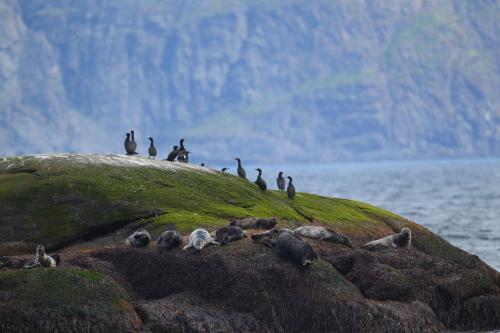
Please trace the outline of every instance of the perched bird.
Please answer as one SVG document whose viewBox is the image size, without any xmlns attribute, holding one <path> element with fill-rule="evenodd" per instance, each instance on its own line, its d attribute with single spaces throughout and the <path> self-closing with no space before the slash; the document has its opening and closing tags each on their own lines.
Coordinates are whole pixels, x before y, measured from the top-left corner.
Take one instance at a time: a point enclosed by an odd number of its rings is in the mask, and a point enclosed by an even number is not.
<svg viewBox="0 0 500 333">
<path fill-rule="evenodd" d="M 180 142 L 179 153 L 177 157 L 177 160 L 181 162 L 186 162 L 188 161 L 184 161 L 186 149 L 185 150 L 184 141 L 185 141 L 184 139 L 180 139 Z"/>
<path fill-rule="evenodd" d="M 288 199 L 293 200 L 295 196 L 295 188 L 293 184 L 292 183 L 292 177 L 288 176 L 289 181 L 288 185 L 287 190 Z"/>
<path fill-rule="evenodd" d="M 237 170 L 238 176 L 242 178 L 247 179 L 246 177 L 246 173 L 243 167 L 242 168 L 240 157 L 239 159 L 238 157 L 234 159 L 237 160 L 238 164 Z"/>
<path fill-rule="evenodd" d="M 259 188 L 261 191 L 262 192 L 266 191 L 267 187 L 267 185 L 266 183 L 261 176 L 262 175 L 262 171 L 260 168 L 256 168 L 258 169 L 254 169 L 259 172 L 257 179 L 256 179 L 255 183 Z"/>
<path fill-rule="evenodd" d="M 134 131 L 135 130 L 131 130 L 131 141 L 134 151 L 135 152 L 137 148 L 137 144 L 135 140 Z"/>
<path fill-rule="evenodd" d="M 223 172 L 223 173 L 230 168 L 225 167 L 220 170 Z"/>
<path fill-rule="evenodd" d="M 277 180 L 277 184 L 278 188 L 280 191 L 284 191 L 285 189 L 286 183 L 285 178 L 281 175 L 283 175 L 283 172 L 279 172 L 279 174 Z"/>
<path fill-rule="evenodd" d="M 166 160 L 169 161 L 174 162 L 177 157 L 179 153 L 179 148 L 176 144 L 174 147 L 173 145 L 173 149 L 169 154 Z"/>
<path fill-rule="evenodd" d="M 132 155 L 137 154 L 130 139 L 130 134 L 128 133 L 126 133 L 126 138 L 124 142 L 124 145 L 126 152 L 127 155 Z"/>
<path fill-rule="evenodd" d="M 205 167 L 205 164 L 203 163 L 201 163 L 201 167 Z"/>
<path fill-rule="evenodd" d="M 151 137 L 147 138 L 150 140 L 150 146 L 148 150 L 149 155 L 150 159 L 152 156 L 153 160 L 155 158 L 157 154 L 157 150 L 155 146 L 154 145 L 153 138 Z"/>
<path fill-rule="evenodd" d="M 185 151 L 180 151 L 178 155 L 178 161 L 184 163 L 188 163 L 189 159 L 189 155 L 190 151 L 189 151 L 183 150 Z"/>
</svg>

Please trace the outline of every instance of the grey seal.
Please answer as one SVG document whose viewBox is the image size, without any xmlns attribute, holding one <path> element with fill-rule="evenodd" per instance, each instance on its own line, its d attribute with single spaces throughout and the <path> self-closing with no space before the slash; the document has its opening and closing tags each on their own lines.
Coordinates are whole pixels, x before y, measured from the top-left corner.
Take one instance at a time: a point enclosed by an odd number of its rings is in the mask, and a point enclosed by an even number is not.
<svg viewBox="0 0 500 333">
<path fill-rule="evenodd" d="M 173 230 L 167 230 L 169 231 L 164 231 L 159 237 L 157 241 L 157 245 L 159 248 L 168 249 L 172 249 L 177 247 L 181 245 L 182 243 L 182 238 L 181 234 L 177 231 Z"/>
<path fill-rule="evenodd" d="M 324 227 L 316 226 L 304 226 L 298 228 L 293 231 L 294 234 L 300 236 L 316 239 L 337 243 L 343 244 L 347 246 L 352 247 L 352 242 L 349 238 L 339 233 L 332 229 Z"/>
<path fill-rule="evenodd" d="M 212 244 L 216 245 L 220 245 L 221 244 L 213 240 L 208 231 L 204 229 L 195 229 L 190 235 L 189 240 L 189 244 L 184 247 L 183 250 L 187 250 L 189 248 L 193 247 L 197 250 L 200 251 L 206 246 Z"/>
<path fill-rule="evenodd" d="M 295 262 L 299 263 L 303 266 L 309 265 L 313 260 L 317 258 L 317 255 L 309 244 L 291 231 L 285 231 L 280 233 L 276 240 L 276 251 L 279 256 L 289 259 Z"/>
<path fill-rule="evenodd" d="M 147 230 L 143 229 L 140 229 L 136 231 L 126 239 L 125 244 L 129 246 L 138 247 L 146 247 L 149 243 L 151 239 L 151 236 Z"/>
<path fill-rule="evenodd" d="M 43 245 L 38 245 L 36 248 L 36 252 L 33 261 L 24 266 L 26 267 L 24 268 L 41 267 L 56 267 L 59 263 L 55 260 L 57 259 L 61 260 L 60 259 L 59 255 L 57 255 L 56 259 L 53 258 L 45 253 L 45 249 Z"/>
<path fill-rule="evenodd" d="M 234 226 L 225 226 L 218 229 L 217 228 L 216 235 L 216 239 L 214 239 L 222 245 L 226 245 L 230 242 L 242 239 L 247 237 L 244 232 L 240 227 Z"/>
<path fill-rule="evenodd" d="M 276 225 L 278 221 L 276 217 L 266 218 L 260 218 L 250 217 L 252 218 L 247 218 L 236 220 L 234 220 L 230 222 L 230 226 L 237 226 L 241 228 L 242 229 L 259 229 L 257 228 L 266 229 L 271 229 Z"/>
<path fill-rule="evenodd" d="M 400 233 L 392 235 L 376 240 L 367 243 L 362 247 L 370 250 L 377 250 L 391 248 L 409 248 L 411 245 L 411 230 L 406 227 L 401 229 Z"/>
</svg>

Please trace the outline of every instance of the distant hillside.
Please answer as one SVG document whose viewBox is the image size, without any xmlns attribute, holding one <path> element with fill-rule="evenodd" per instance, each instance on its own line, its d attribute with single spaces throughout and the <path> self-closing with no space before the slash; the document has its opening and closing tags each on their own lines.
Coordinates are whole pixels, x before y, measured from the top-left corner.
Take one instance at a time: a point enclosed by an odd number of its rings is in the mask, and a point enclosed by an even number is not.
<svg viewBox="0 0 500 333">
<path fill-rule="evenodd" d="M 346 0 L 338 1 L 166 1 L 160 0 L 82 1 L 3 0 L 0 4 L 0 155 L 67 151 L 115 153 L 121 151 L 122 135 L 128 130 L 135 128 L 141 141 L 140 153 L 146 153 L 146 136 L 155 136 L 162 157 L 181 136 L 186 137 L 194 159 L 210 162 L 241 155 L 247 159 L 268 161 L 271 153 L 275 161 L 317 159 L 321 147 L 320 160 L 333 160 L 491 156 L 500 154 L 500 9 L 498 1 L 407 0 L 393 1 Z"/>
</svg>

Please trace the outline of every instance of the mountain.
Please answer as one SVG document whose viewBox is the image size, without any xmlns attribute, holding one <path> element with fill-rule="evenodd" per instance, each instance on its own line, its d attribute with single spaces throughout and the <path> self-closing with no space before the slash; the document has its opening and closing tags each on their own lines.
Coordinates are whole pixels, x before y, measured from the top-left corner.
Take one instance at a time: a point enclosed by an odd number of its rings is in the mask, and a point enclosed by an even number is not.
<svg viewBox="0 0 500 333">
<path fill-rule="evenodd" d="M 498 1 L 406 0 L 376 2 L 368 0 L 316 1 L 198 1 L 164 0 L 82 1 L 3 0 L 0 5 L 0 155 L 49 152 L 121 152 L 125 132 L 135 129 L 139 135 L 139 153 L 146 153 L 148 136 L 155 137 L 161 156 L 165 156 L 180 137 L 185 137 L 195 161 L 226 161 L 238 154 L 252 161 L 317 161 L 490 156 L 500 155 L 500 7 Z"/>
</svg>

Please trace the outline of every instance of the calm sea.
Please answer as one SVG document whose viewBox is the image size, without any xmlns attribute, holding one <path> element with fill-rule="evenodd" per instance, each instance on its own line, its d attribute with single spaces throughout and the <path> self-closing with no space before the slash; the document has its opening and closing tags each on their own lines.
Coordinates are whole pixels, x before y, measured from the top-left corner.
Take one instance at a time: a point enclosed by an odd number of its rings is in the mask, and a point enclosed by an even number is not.
<svg viewBox="0 0 500 333">
<path fill-rule="evenodd" d="M 387 209 L 425 226 L 454 245 L 478 256 L 495 269 L 500 270 L 500 160 L 461 160 L 457 161 L 380 162 L 370 163 L 299 165 L 277 165 L 261 166 L 264 170 L 264 177 L 270 187 L 276 188 L 275 179 L 278 171 L 284 171 L 286 175 L 292 175 L 297 190 L 324 195 L 353 199 L 369 203 Z M 254 166 L 247 166 L 247 175 L 252 181 L 256 176 L 256 172 L 252 170 Z"/>
</svg>

